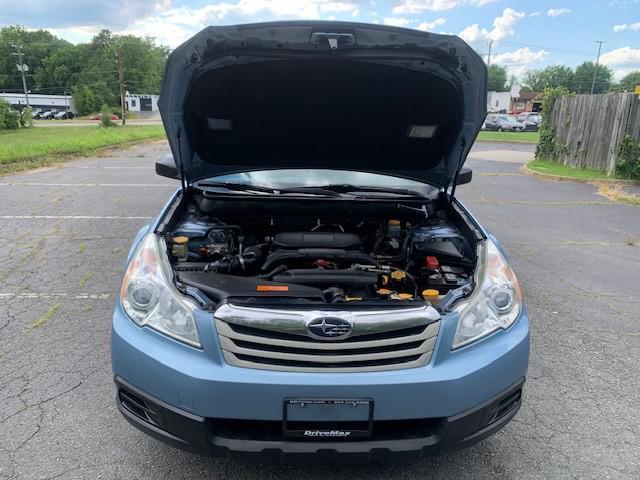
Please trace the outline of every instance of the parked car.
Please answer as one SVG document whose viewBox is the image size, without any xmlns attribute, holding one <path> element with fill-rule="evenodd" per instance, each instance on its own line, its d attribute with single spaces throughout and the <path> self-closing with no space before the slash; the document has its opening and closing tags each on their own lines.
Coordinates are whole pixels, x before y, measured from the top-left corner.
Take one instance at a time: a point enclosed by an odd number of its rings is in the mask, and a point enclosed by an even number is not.
<svg viewBox="0 0 640 480">
<path fill-rule="evenodd" d="M 520 132 L 525 131 L 525 125 L 521 122 L 517 121 L 516 118 L 510 115 L 502 114 L 497 115 L 488 115 L 485 120 L 484 124 L 486 130 L 495 131 L 515 131 Z"/>
<path fill-rule="evenodd" d="M 58 112 L 55 110 L 48 110 L 43 112 L 39 115 L 39 119 L 44 120 L 48 120 L 53 118 L 53 116 Z"/>
<path fill-rule="evenodd" d="M 542 121 L 542 118 L 539 112 L 528 112 L 518 115 L 517 120 L 524 124 L 526 131 L 537 131 L 539 128 Z"/>
<path fill-rule="evenodd" d="M 101 120 L 101 113 L 97 113 L 90 116 L 89 115 L 89 120 Z M 112 113 L 110 116 L 111 120 L 115 120 L 113 121 L 119 120 L 119 118 L 117 115 Z"/>
<path fill-rule="evenodd" d="M 529 354 L 529 323 L 518 282 L 497 239 L 487 232 L 455 196 L 456 186 L 471 181 L 472 170 L 462 167 L 486 114 L 486 64 L 461 38 L 385 26 L 329 22 L 287 22 L 208 28 L 174 50 L 168 57 L 159 106 L 172 153 L 156 163 L 156 173 L 182 182 L 157 217 L 136 234 L 113 315 L 111 347 L 117 406 L 127 422 L 169 445 L 208 455 L 261 455 L 268 459 L 330 461 L 344 455 L 351 461 L 405 453 L 441 454 L 474 444 L 508 424 L 520 407 Z M 206 50 L 211 38 L 226 48 Z"/>
<path fill-rule="evenodd" d="M 35 119 L 39 119 L 44 110 L 40 109 L 34 109 L 36 110 L 32 110 L 32 118 Z"/>
<path fill-rule="evenodd" d="M 63 111 L 56 113 L 53 118 L 58 120 L 65 119 L 72 119 L 75 117 L 74 116 L 73 112 L 67 111 Z"/>
</svg>

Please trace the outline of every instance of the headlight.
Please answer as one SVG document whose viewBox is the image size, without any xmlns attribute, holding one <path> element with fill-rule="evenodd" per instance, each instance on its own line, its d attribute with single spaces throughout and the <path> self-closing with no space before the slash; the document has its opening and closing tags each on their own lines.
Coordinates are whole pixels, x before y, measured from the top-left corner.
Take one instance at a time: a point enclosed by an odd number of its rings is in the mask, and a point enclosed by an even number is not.
<svg viewBox="0 0 640 480">
<path fill-rule="evenodd" d="M 478 258 L 475 276 L 476 289 L 470 298 L 455 309 L 460 314 L 452 348 L 458 348 L 482 338 L 499 329 L 505 329 L 512 325 L 520 313 L 522 305 L 521 291 L 515 275 L 495 244 L 490 239 L 480 243 L 478 247 Z"/>
<path fill-rule="evenodd" d="M 146 325 L 178 340 L 197 347 L 201 346 L 195 323 L 193 313 L 196 308 L 195 303 L 178 292 L 172 282 L 172 271 L 166 255 L 166 247 L 163 239 L 152 233 L 143 239 L 132 257 L 124 277 L 120 294 L 123 307 L 128 316 L 139 326 Z"/>
</svg>

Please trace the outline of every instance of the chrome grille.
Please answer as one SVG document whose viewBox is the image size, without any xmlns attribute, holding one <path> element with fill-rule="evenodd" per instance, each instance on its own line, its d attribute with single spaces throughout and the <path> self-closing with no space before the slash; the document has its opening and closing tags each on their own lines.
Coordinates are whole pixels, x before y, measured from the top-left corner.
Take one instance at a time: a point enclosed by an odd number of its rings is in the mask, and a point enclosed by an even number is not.
<svg viewBox="0 0 640 480">
<path fill-rule="evenodd" d="M 215 313 L 215 322 L 226 364 L 249 368 L 285 371 L 312 372 L 359 372 L 403 369 L 424 366 L 430 361 L 440 325 L 438 313 L 430 307 L 422 306 L 418 308 L 355 312 L 278 310 L 224 305 Z M 354 327 L 351 337 L 341 340 L 317 340 L 308 335 L 306 327 L 310 320 L 325 316 L 348 318 Z"/>
</svg>

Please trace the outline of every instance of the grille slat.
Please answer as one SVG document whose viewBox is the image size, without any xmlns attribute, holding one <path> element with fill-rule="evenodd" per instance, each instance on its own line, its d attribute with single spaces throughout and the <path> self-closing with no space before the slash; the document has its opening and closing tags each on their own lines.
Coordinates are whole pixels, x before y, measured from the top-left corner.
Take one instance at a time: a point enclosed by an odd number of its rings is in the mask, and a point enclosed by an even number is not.
<svg viewBox="0 0 640 480">
<path fill-rule="evenodd" d="M 338 341 L 324 341 L 289 332 L 270 330 L 268 323 L 262 322 L 250 327 L 244 319 L 231 318 L 223 320 L 216 317 L 215 323 L 226 363 L 230 365 L 249 368 L 283 371 L 310 372 L 356 372 L 379 371 L 412 368 L 426 365 L 430 361 L 439 330 L 440 321 L 430 322 L 425 318 L 424 325 L 401 328 L 390 318 L 387 332 L 379 329 L 371 334 L 363 333 L 357 336 Z M 241 323 L 234 323 L 234 319 Z"/>
<path fill-rule="evenodd" d="M 236 345 L 229 337 L 219 336 L 224 350 L 236 354 L 258 356 L 267 359 L 278 359 L 290 361 L 325 363 L 332 363 L 372 361 L 395 358 L 399 356 L 405 356 L 420 355 L 427 351 L 431 351 L 435 342 L 435 337 L 424 342 L 417 348 L 406 350 L 372 353 L 361 353 L 355 354 L 346 352 L 341 355 L 325 355 L 303 354 L 260 349 L 261 350 L 247 348 Z"/>
</svg>

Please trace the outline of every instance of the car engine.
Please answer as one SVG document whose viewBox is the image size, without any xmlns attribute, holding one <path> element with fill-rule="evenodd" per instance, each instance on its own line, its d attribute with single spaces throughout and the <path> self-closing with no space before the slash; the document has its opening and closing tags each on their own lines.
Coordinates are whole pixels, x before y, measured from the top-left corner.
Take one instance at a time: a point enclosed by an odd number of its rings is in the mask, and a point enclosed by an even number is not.
<svg viewBox="0 0 640 480">
<path fill-rule="evenodd" d="M 449 291 L 471 282 L 473 272 L 474 253 L 467 239 L 443 214 L 409 206 L 395 207 L 396 216 L 376 215 L 355 220 L 351 217 L 339 217 L 327 210 L 325 216 L 276 215 L 234 216 L 233 221 L 212 216 L 193 204 L 164 236 L 178 283 L 196 288 L 215 301 L 230 299 L 246 301 L 332 303 L 382 301 L 411 302 L 427 300 L 435 302 Z"/>
</svg>

